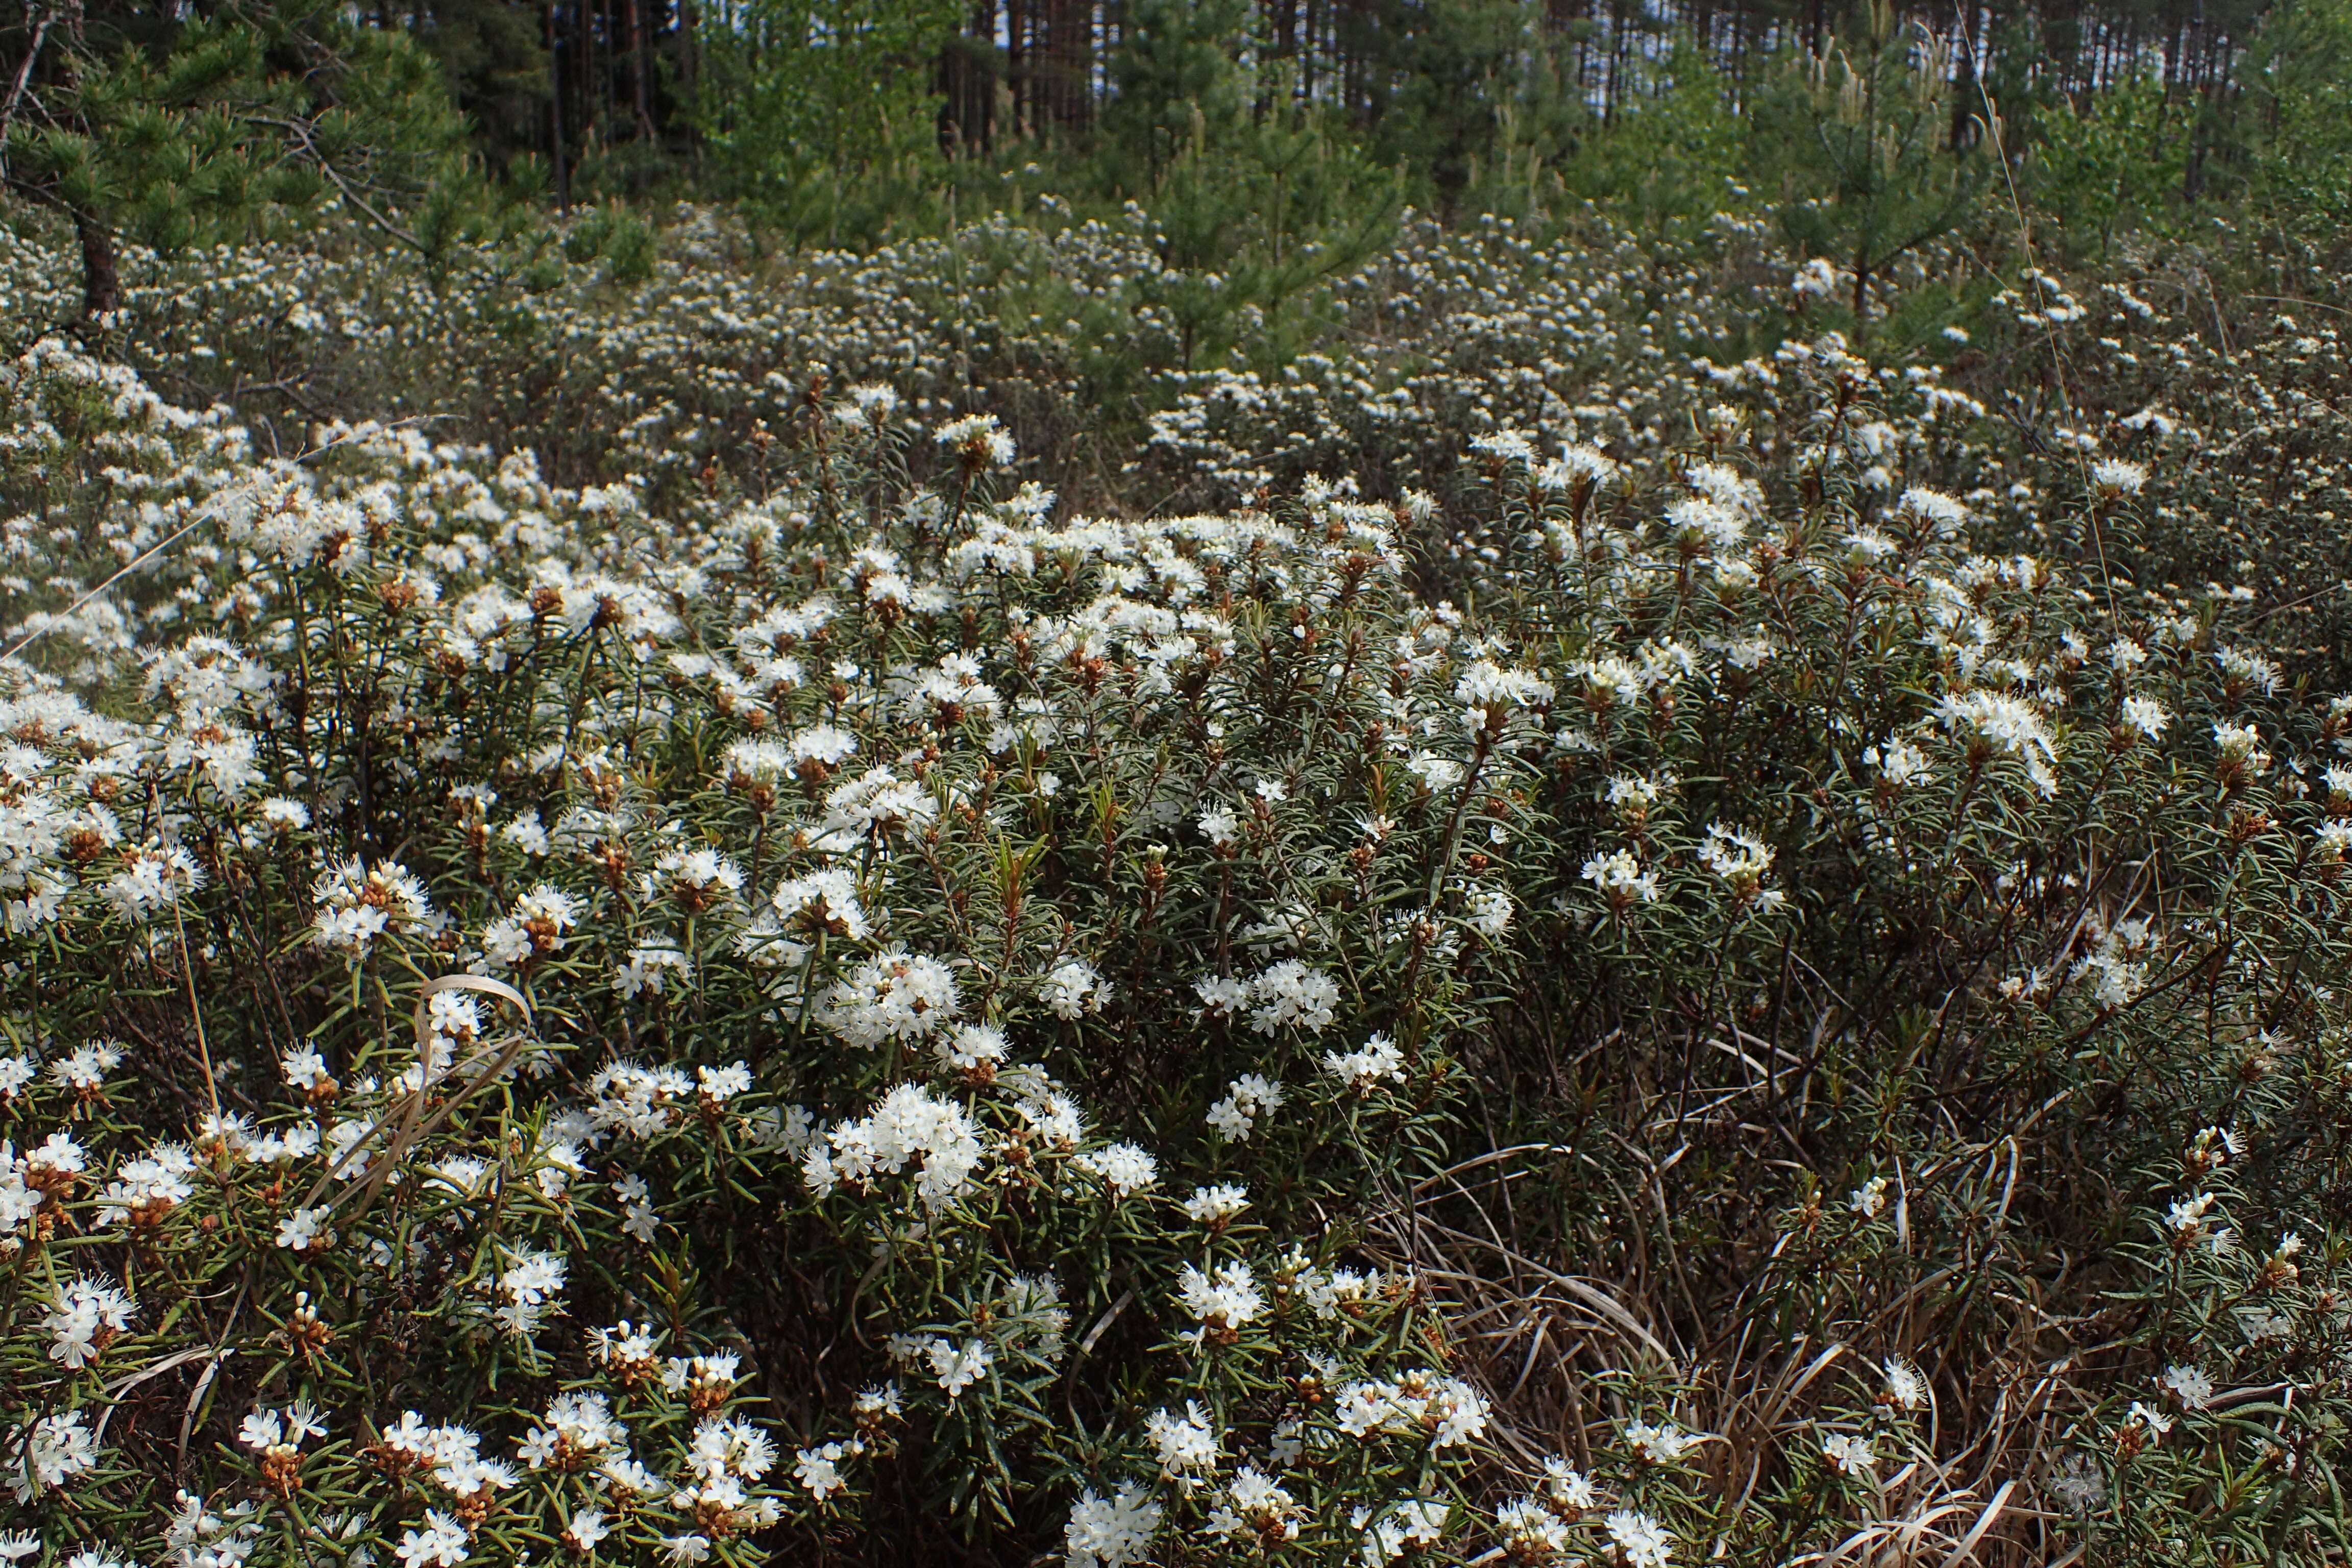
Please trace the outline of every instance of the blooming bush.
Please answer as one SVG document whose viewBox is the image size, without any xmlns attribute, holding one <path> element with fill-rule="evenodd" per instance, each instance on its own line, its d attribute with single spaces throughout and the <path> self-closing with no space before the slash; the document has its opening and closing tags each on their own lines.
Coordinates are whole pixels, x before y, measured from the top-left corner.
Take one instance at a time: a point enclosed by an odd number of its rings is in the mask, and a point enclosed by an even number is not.
<svg viewBox="0 0 2352 1568">
<path fill-rule="evenodd" d="M 74 1563 L 897 1561 L 1672 1563 L 2127 1558 L 2324 1563 L 2341 1551 L 2347 1329 L 2344 853 L 2352 841 L 2352 703 L 2318 689 L 2244 597 L 2131 575 L 2200 470 L 2189 435 L 2151 416 L 2038 453 L 1939 371 L 1871 363 L 1827 325 L 1758 351 L 1641 353 L 1633 320 L 1593 351 L 1643 402 L 1430 416 L 1450 455 L 1358 477 L 1334 444 L 1270 463 L 1240 381 L 1191 384 L 1133 480 L 1178 470 L 1225 509 L 1196 515 L 1080 516 L 1026 472 L 1017 417 L 804 374 L 680 437 L 670 413 L 619 443 L 665 464 L 559 485 L 529 447 L 436 439 L 431 422 L 321 422 L 300 436 L 168 402 L 141 374 L 41 341 L 0 374 L 14 616 L 4 680 L 0 1452 L 17 1510 L 0 1555 Z"/>
</svg>

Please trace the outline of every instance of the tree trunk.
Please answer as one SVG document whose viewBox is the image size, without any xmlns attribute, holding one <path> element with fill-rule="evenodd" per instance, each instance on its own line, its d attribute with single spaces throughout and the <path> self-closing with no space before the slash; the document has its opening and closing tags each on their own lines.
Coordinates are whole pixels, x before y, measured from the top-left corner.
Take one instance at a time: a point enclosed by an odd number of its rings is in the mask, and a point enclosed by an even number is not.
<svg viewBox="0 0 2352 1568">
<path fill-rule="evenodd" d="M 643 0 L 626 0 L 626 23 L 629 32 L 631 89 L 637 137 L 649 142 L 655 138 L 651 107 L 651 71 Z"/>
<path fill-rule="evenodd" d="M 699 142 L 695 129 L 699 110 L 698 93 L 699 73 L 699 8 L 696 0 L 680 0 L 678 11 L 679 46 L 679 76 L 688 113 L 688 128 L 692 145 L 698 153 Z"/>
<path fill-rule="evenodd" d="M 998 78 L 994 61 L 997 11 L 994 0 L 979 0 L 969 16 L 964 33 L 945 42 L 940 60 L 940 139 L 942 150 L 952 157 L 992 151 Z"/>
<path fill-rule="evenodd" d="M 571 205 L 570 169 L 564 106 L 566 85 L 563 65 L 565 40 L 562 35 L 555 7 L 548 5 L 542 12 L 549 49 L 550 66 L 550 137 L 554 190 L 560 214 L 568 216 Z"/>
<path fill-rule="evenodd" d="M 1010 133 L 1017 139 L 1028 135 L 1034 127 L 1033 87 L 1030 81 L 1031 68 L 1028 9 L 1033 0 L 1005 0 L 1006 79 L 1011 117 Z"/>
<path fill-rule="evenodd" d="M 1055 131 L 1069 136 L 1082 132 L 1090 119 L 1093 58 L 1093 6 L 1090 0 L 1049 0 L 1045 11 L 1048 107 L 1048 121 Z"/>
<path fill-rule="evenodd" d="M 80 320 L 89 322 L 115 310 L 119 297 L 119 279 L 116 253 L 110 231 L 97 217 L 78 207 L 72 215 L 83 258 L 84 296 Z"/>
</svg>

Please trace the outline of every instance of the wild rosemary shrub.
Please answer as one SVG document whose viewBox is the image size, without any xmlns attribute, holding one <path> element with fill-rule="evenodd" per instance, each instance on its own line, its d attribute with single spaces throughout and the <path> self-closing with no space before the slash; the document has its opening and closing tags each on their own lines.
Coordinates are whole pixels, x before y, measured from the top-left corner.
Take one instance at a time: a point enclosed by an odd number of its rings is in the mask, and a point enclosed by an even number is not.
<svg viewBox="0 0 2352 1568">
<path fill-rule="evenodd" d="M 0 373 L 12 616 L 0 710 L 0 1442 L 18 1514 L 0 1542 L 12 1562 L 439 1565 L 563 1561 L 1699 1563 L 2340 1561 L 2348 1363 L 2344 853 L 2352 837 L 2352 705 L 2289 673 L 2251 595 L 2137 580 L 2129 565 L 2205 468 L 2183 420 L 2084 421 L 2021 457 L 2009 423 L 1927 364 L 1876 365 L 1826 327 L 1755 353 L 1641 353 L 1637 321 L 1593 360 L 1654 414 L 1459 403 L 1443 474 L 1242 471 L 1272 400 L 1203 394 L 1149 458 L 1230 499 L 1203 515 L 1075 516 L 1033 479 L 997 417 L 800 369 L 642 474 L 551 483 L 527 442 L 440 441 L 424 422 L 249 429 L 45 339 Z"/>
</svg>

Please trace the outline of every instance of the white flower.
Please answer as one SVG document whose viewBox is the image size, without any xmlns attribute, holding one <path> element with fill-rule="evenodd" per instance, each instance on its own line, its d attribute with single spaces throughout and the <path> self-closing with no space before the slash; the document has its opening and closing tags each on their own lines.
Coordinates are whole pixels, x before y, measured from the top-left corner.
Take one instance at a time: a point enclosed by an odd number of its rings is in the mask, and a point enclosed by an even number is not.
<svg viewBox="0 0 2352 1568">
<path fill-rule="evenodd" d="M 436 1510 L 427 1510 L 423 1529 L 407 1528 L 394 1552 L 405 1568 L 454 1568 L 465 1560 L 470 1550 L 469 1532 L 451 1515 Z"/>
<path fill-rule="evenodd" d="M 692 978 L 693 965 L 687 954 L 673 943 L 661 942 L 631 947 L 625 963 L 614 971 L 614 990 L 625 998 L 633 998 L 643 994 L 664 994 L 673 975 L 681 987 Z"/>
<path fill-rule="evenodd" d="M 1909 1362 L 1891 1356 L 1881 1363 L 1884 1378 L 1883 1393 L 1886 1404 L 1896 1410 L 1909 1412 L 1923 1408 L 1927 1401 L 1927 1389 L 1925 1378 Z"/>
<path fill-rule="evenodd" d="M 604 1512 L 597 1509 L 580 1509 L 572 1512 L 559 1538 L 570 1550 L 583 1555 L 590 1553 L 609 1532 Z"/>
<path fill-rule="evenodd" d="M 260 1453 L 279 1447 L 294 1448 L 310 1436 L 323 1436 L 327 1429 L 315 1408 L 306 1401 L 298 1401 L 282 1412 L 260 1406 L 246 1415 L 239 1426 L 238 1442 Z"/>
<path fill-rule="evenodd" d="M 820 1021 L 850 1045 L 869 1050 L 887 1041 L 923 1038 L 958 1016 L 961 1009 L 953 973 L 946 964 L 928 955 L 892 948 L 859 963 L 847 976 L 830 988 L 821 1004 Z"/>
<path fill-rule="evenodd" d="M 675 903 L 689 916 L 734 904 L 744 883 L 743 872 L 733 861 L 711 848 L 669 850 L 657 859 L 653 874 L 645 879 L 644 889 L 648 898 L 660 898 Z"/>
<path fill-rule="evenodd" d="M 827 792 L 820 832 L 829 839 L 837 835 L 853 841 L 903 834 L 934 819 L 939 804 L 929 790 L 919 784 L 899 780 L 888 767 L 877 767 Z"/>
<path fill-rule="evenodd" d="M 1657 873 L 1644 871 L 1632 852 L 1622 848 L 1589 857 L 1582 865 L 1581 879 L 1594 884 L 1615 910 L 1622 910 L 1635 902 L 1654 902 L 1661 896 Z"/>
<path fill-rule="evenodd" d="M 1608 1514 L 1603 1521 L 1612 1546 L 1624 1568 L 1667 1568 L 1673 1540 L 1662 1524 L 1648 1516 L 1634 1511 L 1620 1510 Z"/>
<path fill-rule="evenodd" d="M 1744 904 L 1752 901 L 1764 908 L 1777 907 L 1782 897 L 1776 891 L 1761 891 L 1761 883 L 1773 860 L 1774 850 L 1751 835 L 1714 823 L 1708 828 L 1697 855 L 1702 865 L 1723 881 L 1736 901 Z"/>
<path fill-rule="evenodd" d="M 2221 721 L 2213 724 L 2213 732 L 2219 752 L 2225 764 L 2234 765 L 2249 776 L 2258 776 L 2267 770 L 2273 759 L 2270 753 L 2263 749 L 2258 727 Z"/>
<path fill-rule="evenodd" d="M 1251 983 L 1246 979 L 1207 976 L 1195 981 L 1194 987 L 1203 1005 L 1202 1011 L 1228 1017 L 1237 1016 L 1248 1005 L 1252 991 Z"/>
<path fill-rule="evenodd" d="M 1349 1052 L 1328 1051 L 1321 1059 L 1328 1073 L 1358 1094 L 1369 1093 L 1381 1080 L 1402 1082 L 1405 1079 L 1402 1053 L 1385 1033 L 1373 1033 L 1360 1048 Z"/>
<path fill-rule="evenodd" d="M 1874 1217 L 1884 1209 L 1885 1204 L 1885 1192 L 1889 1184 L 1888 1178 L 1874 1176 L 1851 1193 L 1849 1205 L 1851 1212 L 1864 1219 Z"/>
<path fill-rule="evenodd" d="M 698 1064 L 696 1073 L 698 1098 L 707 1110 L 715 1110 L 751 1089 L 752 1081 L 749 1065 L 741 1060 L 719 1068 Z"/>
<path fill-rule="evenodd" d="M 1235 1260 L 1217 1267 L 1213 1272 L 1205 1272 L 1187 1262 L 1181 1268 L 1180 1298 L 1184 1308 L 1202 1326 L 1185 1332 L 1181 1337 L 1196 1342 L 1205 1337 L 1218 1342 L 1229 1342 L 1240 1330 L 1264 1313 L 1265 1300 L 1247 1265 Z"/>
<path fill-rule="evenodd" d="M 1016 454 L 1013 437 L 1002 430 L 996 416 L 983 413 L 967 416 L 939 426 L 934 432 L 934 438 L 940 446 L 953 449 L 970 468 L 978 468 L 1009 466 Z"/>
<path fill-rule="evenodd" d="M 1252 1029 L 1269 1036 L 1283 1027 L 1297 1027 L 1318 1035 L 1333 1022 L 1339 992 L 1335 981 L 1296 959 L 1275 963 L 1251 982 Z"/>
<path fill-rule="evenodd" d="M 330 1210 L 319 1207 L 303 1207 L 295 1210 L 280 1222 L 277 1234 L 277 1246 L 296 1252 L 326 1248 L 333 1244 L 334 1233 L 328 1224 Z"/>
<path fill-rule="evenodd" d="M 113 1042 L 101 1040 L 77 1047 L 64 1058 L 50 1064 L 49 1074 L 54 1083 L 86 1098 L 95 1096 L 102 1090 L 106 1074 L 121 1062 L 123 1053 Z"/>
<path fill-rule="evenodd" d="M 381 861 L 370 868 L 356 858 L 339 863 L 319 879 L 313 893 L 320 907 L 313 924 L 313 940 L 320 946 L 362 955 L 379 936 L 400 936 L 425 928 L 433 917 L 423 884 L 397 862 Z"/>
<path fill-rule="evenodd" d="M 21 1458 L 11 1477 L 11 1489 L 17 1502 L 27 1502 L 42 1490 L 58 1488 L 97 1466 L 99 1449 L 84 1412 L 77 1410 L 46 1415 L 33 1422 L 28 1431 L 10 1435 L 10 1446 L 22 1441 Z"/>
<path fill-rule="evenodd" d="M 1468 443 L 1470 451 L 1508 463 L 1524 464 L 1533 460 L 1537 451 L 1528 436 L 1520 430 L 1507 427 L 1473 437 Z"/>
<path fill-rule="evenodd" d="M 2215 1392 L 2215 1383 L 2200 1368 L 2176 1364 L 2168 1367 L 2163 1375 L 2162 1385 L 2188 1410 L 2201 1410 L 2210 1403 Z"/>
<path fill-rule="evenodd" d="M 1969 514 L 1967 508 L 1961 501 L 1936 490 L 1914 487 L 1906 489 L 1897 502 L 1897 513 L 1926 522 L 1942 534 L 1954 534 L 1967 523 Z"/>
<path fill-rule="evenodd" d="M 495 1315 L 496 1323 L 509 1333 L 521 1339 L 533 1333 L 564 1286 L 569 1268 L 563 1257 L 541 1250 L 500 1248 L 505 1265 L 498 1276 L 498 1289 L 502 1303 Z"/>
<path fill-rule="evenodd" d="M 102 886 L 103 899 L 120 919 L 133 924 L 142 923 L 159 910 L 177 904 L 182 895 L 204 885 L 205 875 L 184 847 L 152 843 L 126 853 L 122 868 Z"/>
<path fill-rule="evenodd" d="M 1590 1479 L 1556 1456 L 1544 1460 L 1544 1476 L 1537 1495 L 1542 1505 L 1549 1510 L 1572 1519 L 1592 1510 L 1598 1504 L 1597 1491 Z"/>
<path fill-rule="evenodd" d="M 520 1472 L 507 1461 L 457 1453 L 446 1458 L 433 1471 L 435 1481 L 459 1498 L 479 1498 L 512 1489 L 520 1482 Z M 611 1484 L 635 1486 L 638 1480 L 652 1482 L 652 1478 L 628 1468 L 624 1461 L 609 1460 L 600 1469 Z M 642 1492 L 653 1489 L 650 1485 L 635 1489 Z"/>
<path fill-rule="evenodd" d="M 1134 1143 L 1119 1142 L 1074 1156 L 1072 1166 L 1101 1180 L 1113 1200 L 1121 1200 L 1157 1184 L 1159 1172 L 1153 1155 Z"/>
<path fill-rule="evenodd" d="M 1259 1118 L 1268 1118 L 1284 1103 L 1285 1093 L 1279 1085 L 1255 1073 L 1234 1079 L 1225 1097 L 1213 1105 L 1205 1119 L 1223 1137 L 1236 1142 L 1247 1142 L 1253 1136 Z"/>
<path fill-rule="evenodd" d="M 2215 658 L 2232 685 L 2241 688 L 2251 687 L 2268 694 L 2276 692 L 2280 682 L 2280 671 L 2276 663 L 2267 658 L 2246 649 L 2226 646 L 2215 649 Z"/>
<path fill-rule="evenodd" d="M 1486 1400 L 1465 1382 L 1423 1371 L 1411 1371 L 1391 1381 L 1364 1380 L 1349 1384 L 1338 1392 L 1335 1420 L 1342 1432 L 1362 1439 L 1382 1435 L 1409 1436 L 1439 1449 L 1465 1444 L 1484 1432 L 1490 1415 Z"/>
<path fill-rule="evenodd" d="M 1108 1500 L 1088 1488 L 1074 1506 L 1066 1529 L 1066 1568 L 1121 1568 L 1140 1563 L 1149 1551 L 1162 1517 L 1160 1505 L 1137 1486 L 1126 1483 Z"/>
<path fill-rule="evenodd" d="M 2139 464 L 2115 458 L 2103 458 L 2092 465 L 2091 475 L 2094 487 L 2110 498 L 2137 495 L 2147 481 L 2147 470 Z"/>
<path fill-rule="evenodd" d="M 45 1326 L 54 1340 L 47 1355 L 72 1373 L 94 1362 L 104 1347 L 127 1328 L 134 1307 L 127 1296 L 103 1282 L 83 1276 L 58 1284 Z"/>
<path fill-rule="evenodd" d="M 935 1097 L 920 1084 L 900 1084 L 887 1092 L 869 1116 L 838 1124 L 809 1149 L 802 1171 L 814 1194 L 824 1198 L 841 1182 L 863 1184 L 882 1173 L 897 1174 L 911 1164 L 919 1166 L 915 1189 L 928 1208 L 937 1211 L 971 1186 L 984 1154 L 978 1126 L 961 1104 Z"/>
<path fill-rule="evenodd" d="M 1637 1420 L 1626 1424 L 1623 1439 L 1638 1459 L 1647 1464 L 1661 1465 L 1677 1461 L 1684 1453 L 1701 1440 L 1699 1436 L 1684 1431 L 1671 1423 L 1657 1425 Z"/>
<path fill-rule="evenodd" d="M 281 1064 L 281 1073 L 288 1087 L 308 1094 L 319 1091 L 331 1091 L 333 1080 L 327 1071 L 322 1056 L 314 1047 L 299 1047 L 286 1055 Z"/>
<path fill-rule="evenodd" d="M 486 957 L 494 964 L 504 967 L 520 964 L 536 957 L 561 952 L 567 945 L 567 934 L 577 923 L 581 906 L 572 895 L 543 882 L 517 900 L 510 913 L 486 925 L 481 942 Z"/>
<path fill-rule="evenodd" d="M 1629 817 L 1643 817 L 1674 787 L 1675 782 L 1670 776 L 1654 778 L 1645 777 L 1619 776 L 1611 778 L 1607 793 L 1607 800 L 1611 806 Z"/>
<path fill-rule="evenodd" d="M 1084 1135 L 1083 1121 L 1076 1101 L 1063 1092 L 1033 1081 L 1015 1106 L 1032 1137 L 1041 1148 L 1064 1152 L 1075 1151 Z"/>
<path fill-rule="evenodd" d="M 939 1383 L 950 1400 L 955 1399 L 993 1363 L 993 1354 L 986 1343 L 978 1338 L 967 1338 L 960 1345 L 944 1338 L 934 1338 L 927 1348 L 927 1356 Z"/>
<path fill-rule="evenodd" d="M 1495 1527 L 1507 1560 L 1517 1563 L 1539 1563 L 1567 1553 L 1570 1538 L 1565 1523 L 1532 1497 L 1508 1501 L 1496 1510 Z"/>
<path fill-rule="evenodd" d="M 1175 1481 L 1188 1495 L 1202 1478 L 1214 1472 L 1220 1452 L 1217 1438 L 1198 1402 L 1190 1402 L 1182 1415 L 1172 1415 L 1164 1408 L 1155 1411 L 1145 1422 L 1145 1434 L 1159 1454 L 1162 1476 Z"/>
<path fill-rule="evenodd" d="M 850 1454 L 858 1451 L 857 1444 L 845 1445 L 835 1440 L 814 1448 L 796 1450 L 794 1478 L 818 1502 L 846 1490 L 846 1484 L 838 1474 L 838 1462 Z"/>
<path fill-rule="evenodd" d="M 757 1480 L 772 1468 L 780 1454 L 772 1437 L 736 1416 L 709 1416 L 697 1426 L 688 1447 L 685 1466 L 689 1473 L 706 1482 L 723 1480 Z"/>
<path fill-rule="evenodd" d="M 1208 1516 L 1207 1528 L 1211 1533 L 1225 1539 L 1246 1532 L 1260 1542 L 1295 1539 L 1298 1531 L 1297 1500 L 1283 1488 L 1253 1466 L 1243 1466 L 1222 1495 L 1223 1500 Z"/>
<path fill-rule="evenodd" d="M 866 941 L 873 931 L 858 895 L 855 880 L 845 870 L 822 869 L 782 882 L 771 896 L 770 906 L 784 931 L 858 942 Z"/>
<path fill-rule="evenodd" d="M 1009 1058 L 1010 1047 L 1002 1030 L 992 1025 L 959 1025 L 934 1043 L 934 1055 L 943 1066 L 967 1075 L 976 1075 L 981 1081 L 990 1081 Z"/>
<path fill-rule="evenodd" d="M 1478 659 L 1465 668 L 1456 681 L 1454 697 L 1467 711 L 1472 731 L 1498 721 L 1510 709 L 1547 707 L 1554 699 L 1554 687 L 1531 671 L 1505 668 L 1487 659 Z"/>
<path fill-rule="evenodd" d="M 2041 713 L 2024 700 L 1988 690 L 1979 689 L 1947 696 L 1937 708 L 1937 718 L 1950 732 L 1972 734 L 1987 752 L 2010 754 L 2021 760 L 2036 788 L 2045 795 L 2055 793 L 2056 780 L 2052 769 L 2057 759 L 2056 745 Z"/>
<path fill-rule="evenodd" d="M 1822 1444 L 1823 1455 L 1840 1473 L 1857 1479 L 1868 1479 L 1875 1475 L 1876 1456 L 1870 1439 L 1865 1436 L 1843 1433 L 1824 1434 Z"/>
<path fill-rule="evenodd" d="M 2150 739 L 2160 738 L 2170 719 L 2170 715 L 2160 702 L 2145 697 L 2133 696 L 2124 699 L 2121 708 L 2121 718 L 2124 725 Z"/>
<path fill-rule="evenodd" d="M 2199 1193 L 2189 1197 L 2173 1201 L 2168 1207 L 2164 1225 L 2177 1242 L 2183 1244 L 2197 1237 L 2205 1228 L 2207 1215 L 2216 1200 L 2211 1193 Z"/>
<path fill-rule="evenodd" d="M 1612 480 L 1619 474 L 1619 466 L 1595 447 L 1584 443 L 1565 443 L 1559 458 L 1544 463 L 1535 473 L 1536 483 L 1544 490 L 1575 496 L 1580 491 L 1587 496 Z"/>
<path fill-rule="evenodd" d="M 1920 747 L 1896 737 L 1878 746 L 1866 749 L 1864 754 L 1865 763 L 1876 769 L 1880 776 L 1889 786 L 1899 789 L 1925 781 L 1933 775 L 1933 762 Z"/>
<path fill-rule="evenodd" d="M 1416 752 L 1406 762 L 1406 770 L 1420 779 L 1433 795 L 1444 794 L 1461 783 L 1466 773 L 1463 763 L 1423 749 Z"/>
<path fill-rule="evenodd" d="M 1471 887 L 1465 895 L 1464 912 L 1465 922 L 1488 941 L 1499 940 L 1510 926 L 1516 910 L 1508 894 L 1500 889 L 1481 884 Z"/>
<path fill-rule="evenodd" d="M 1098 1012 L 1110 996 L 1111 988 L 1091 963 L 1074 958 L 1060 963 L 1045 976 L 1040 986 L 1040 996 L 1057 1017 L 1072 1021 L 1089 1012 Z"/>
<path fill-rule="evenodd" d="M 900 405 L 901 400 L 896 390 L 884 383 L 866 383 L 853 387 L 850 392 L 851 405 L 863 418 L 878 425 L 887 420 Z"/>
<path fill-rule="evenodd" d="M 1451 1510 L 1444 1503 L 1427 1500 L 1410 1500 L 1397 1504 L 1368 1524 L 1362 1516 L 1352 1521 L 1365 1530 L 1360 1543 L 1360 1559 L 1370 1568 L 1380 1568 L 1439 1542 Z"/>
<path fill-rule="evenodd" d="M 1239 1184 L 1229 1184 L 1198 1188 L 1181 1206 L 1188 1217 L 1197 1223 L 1214 1225 L 1220 1228 L 1228 1224 L 1248 1206 L 1245 1188 Z"/>
<path fill-rule="evenodd" d="M 579 1471 L 596 1468 L 608 1458 L 625 1455 L 626 1429 L 612 1414 L 609 1399 L 601 1393 L 586 1392 L 557 1394 L 550 1401 L 543 1418 L 517 1443 L 518 1456 L 533 1470 L 551 1468 L 562 1471 Z"/>
<path fill-rule="evenodd" d="M 552 849 L 551 838 L 536 810 L 524 813 L 499 826 L 497 837 L 535 858 L 545 858 Z"/>
</svg>

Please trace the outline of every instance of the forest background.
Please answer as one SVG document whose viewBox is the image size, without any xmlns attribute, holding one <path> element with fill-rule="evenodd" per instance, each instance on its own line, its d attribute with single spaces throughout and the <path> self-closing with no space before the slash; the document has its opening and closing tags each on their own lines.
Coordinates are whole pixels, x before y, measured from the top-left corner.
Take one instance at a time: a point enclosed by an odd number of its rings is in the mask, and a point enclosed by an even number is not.
<svg viewBox="0 0 2352 1568">
<path fill-rule="evenodd" d="M 1829 1 L 1601 0 L 480 0 L 345 6 L 312 0 L 28 4 L 0 18 L 0 78 L 12 212 L 70 219 L 83 242 L 88 314 L 113 303 L 118 239 L 172 252 L 316 220 L 324 203 L 429 258 L 488 237 L 609 260 L 616 281 L 643 278 L 657 218 L 674 200 L 730 203 L 762 247 L 871 247 L 999 213 L 1048 226 L 1140 206 L 1161 231 L 1168 263 L 1216 279 L 1183 330 L 1182 368 L 1231 353 L 1277 360 L 1303 345 L 1286 310 L 1389 242 L 1410 215 L 1501 216 L 1556 231 L 1596 205 L 1654 236 L 1755 214 L 1843 269 L 1857 309 L 1889 261 L 1953 232 L 2059 263 L 2107 253 L 2119 233 L 2196 237 L 2257 293 L 2325 275 L 2352 207 L 2352 10 L 2332 0 L 1839 7 Z M 1843 102 L 1832 58 L 1861 68 Z"/>
</svg>

